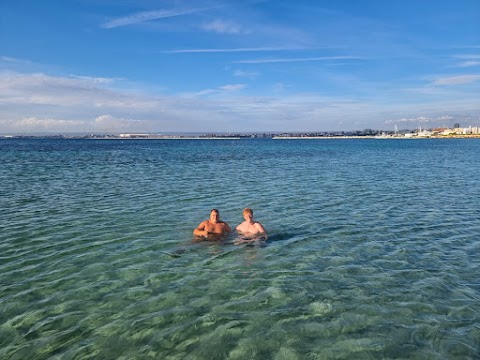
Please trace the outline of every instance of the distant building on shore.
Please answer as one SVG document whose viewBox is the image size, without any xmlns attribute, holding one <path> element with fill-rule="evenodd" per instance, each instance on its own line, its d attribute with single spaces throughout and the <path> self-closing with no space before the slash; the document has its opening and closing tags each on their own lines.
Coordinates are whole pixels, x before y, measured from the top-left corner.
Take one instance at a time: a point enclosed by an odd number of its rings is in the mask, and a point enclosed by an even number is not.
<svg viewBox="0 0 480 360">
<path fill-rule="evenodd" d="M 124 133 L 119 135 L 120 138 L 147 138 L 151 135 L 147 134 L 142 134 L 136 133 L 134 134 Z"/>
</svg>

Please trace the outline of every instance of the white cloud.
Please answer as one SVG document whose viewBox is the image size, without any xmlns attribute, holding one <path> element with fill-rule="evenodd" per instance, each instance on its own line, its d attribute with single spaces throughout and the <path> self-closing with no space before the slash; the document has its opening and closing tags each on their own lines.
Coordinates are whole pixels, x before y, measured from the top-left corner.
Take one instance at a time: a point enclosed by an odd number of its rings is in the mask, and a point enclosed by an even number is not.
<svg viewBox="0 0 480 360">
<path fill-rule="evenodd" d="M 465 61 L 457 65 L 459 67 L 467 67 L 478 66 L 480 65 L 480 61 L 472 60 L 468 60 L 470 61 Z"/>
<path fill-rule="evenodd" d="M 231 84 L 229 85 L 225 85 L 220 87 L 221 90 L 228 91 L 236 91 L 244 89 L 247 86 L 244 84 Z"/>
<path fill-rule="evenodd" d="M 192 49 L 183 49 L 171 50 L 163 51 L 163 53 L 168 53 L 172 54 L 181 53 L 225 53 L 248 52 L 258 52 L 281 51 L 300 50 L 303 48 L 287 47 L 253 47 L 251 48 L 214 48 Z"/>
<path fill-rule="evenodd" d="M 244 29 L 239 25 L 235 23 L 230 21 L 220 20 L 215 20 L 210 22 L 201 24 L 200 28 L 206 31 L 213 32 L 221 34 L 245 34 L 250 33 L 245 29 Z"/>
<path fill-rule="evenodd" d="M 194 92 L 193 97 L 203 96 L 216 95 L 220 95 L 237 91 L 244 89 L 247 86 L 244 84 L 227 84 L 214 89 L 205 89 L 195 93 Z M 192 94 L 185 94 L 183 95 L 187 98 L 191 98 Z"/>
<path fill-rule="evenodd" d="M 480 59 L 480 55 L 476 54 L 464 54 L 460 55 L 455 55 L 454 58 L 469 60 L 471 60 Z"/>
<path fill-rule="evenodd" d="M 134 119 L 129 119 L 119 118 L 108 114 L 97 117 L 94 122 L 95 128 L 97 131 L 118 133 L 121 132 L 143 132 L 149 129 L 151 125 L 149 121 Z"/>
<path fill-rule="evenodd" d="M 419 122 L 429 122 L 433 119 L 431 119 L 427 117 L 421 116 L 422 117 L 418 117 L 417 120 Z"/>
<path fill-rule="evenodd" d="M 25 118 L 17 122 L 17 126 L 28 126 L 39 127 L 43 128 L 48 129 L 60 126 L 71 126 L 80 125 L 84 123 L 81 121 L 70 120 L 52 119 L 40 119 L 33 117 L 29 118 Z"/>
<path fill-rule="evenodd" d="M 432 121 L 433 120 L 427 117 L 421 116 L 420 117 L 414 118 L 403 118 L 395 120 L 388 120 L 384 122 L 388 124 L 397 123 L 427 123 Z"/>
<path fill-rule="evenodd" d="M 317 57 L 295 58 L 280 58 L 262 59 L 244 60 L 234 61 L 234 63 L 251 64 L 277 63 L 300 62 L 322 61 L 335 60 L 361 60 L 366 58 L 354 56 L 325 56 L 323 57 Z"/>
<path fill-rule="evenodd" d="M 59 77 L 51 76 L 41 73 L 26 74 L 12 73 L 0 73 L 0 91 L 2 95 L 1 101 L 9 103 L 16 103 L 26 105 L 35 105 L 70 106 L 82 104 L 91 104 L 91 100 L 95 98 L 101 101 L 102 97 L 111 99 L 112 95 L 108 89 L 98 86 L 115 81 L 104 78 L 82 77 Z"/>
<path fill-rule="evenodd" d="M 245 84 L 228 84 L 198 93 L 182 96 L 178 94 L 162 95 L 127 91 L 116 87 L 116 82 L 95 81 L 96 77 L 58 77 L 41 74 L 6 74 L 0 72 L 0 132 L 26 133 L 39 131 L 60 132 L 105 132 L 109 133 L 132 132 L 205 131 L 269 131 L 352 130 L 360 128 L 374 128 L 384 126 L 384 120 L 397 118 L 406 123 L 409 117 L 411 122 L 426 122 L 436 117 L 430 114 L 438 113 L 442 116 L 450 115 L 457 120 L 461 114 L 473 116 L 480 113 L 480 106 L 474 96 L 454 99 L 433 101 L 422 104 L 405 103 L 400 101 L 382 103 L 338 96 L 327 97 L 316 94 L 292 94 L 281 91 L 271 93 L 267 96 L 246 96 L 241 90 L 246 88 Z M 285 91 L 285 85 L 278 83 L 276 89 Z M 406 113 L 415 115 L 407 117 L 400 115 Z"/>
<path fill-rule="evenodd" d="M 442 123 L 442 122 L 454 120 L 455 118 L 454 116 L 446 115 L 441 115 L 443 116 L 429 117 L 425 116 L 421 116 L 413 118 L 407 118 L 393 119 L 385 121 L 385 124 L 398 124 L 402 123 L 423 124 L 430 123 L 433 125 Z"/>
<path fill-rule="evenodd" d="M 75 129 L 83 128 L 85 125 L 85 121 L 79 120 L 73 120 L 49 118 L 26 117 L 15 120 L 0 119 L 0 124 L 3 129 L 10 132 L 23 132 L 27 133 L 38 132 L 70 132 Z"/>
<path fill-rule="evenodd" d="M 212 89 L 204 89 L 206 90 L 202 90 L 194 94 L 197 96 L 205 96 L 213 94 L 218 93 L 218 90 Z M 189 97 L 188 94 L 187 97 Z"/>
<path fill-rule="evenodd" d="M 260 74 L 257 72 L 241 70 L 235 70 L 233 73 L 234 76 L 239 77 L 244 77 L 252 79 L 257 77 Z"/>
<path fill-rule="evenodd" d="M 447 115 L 443 115 L 445 116 L 441 116 L 436 119 L 439 121 L 446 121 L 454 119 L 452 118 L 454 117 Z"/>
<path fill-rule="evenodd" d="M 0 56 L 0 61 L 9 63 L 22 64 L 31 64 L 31 61 L 15 58 L 4 56 Z"/>
<path fill-rule="evenodd" d="M 117 18 L 109 21 L 102 24 L 101 27 L 108 29 L 129 25 L 131 25 L 144 22 L 158 19 L 167 18 L 190 14 L 205 11 L 210 8 L 189 8 L 187 9 L 158 10 L 151 11 L 147 11 L 135 13 L 127 16 Z"/>
<path fill-rule="evenodd" d="M 116 81 L 122 80 L 124 79 L 118 78 L 111 78 L 97 77 L 93 77 L 74 75 L 70 75 L 70 77 L 76 79 L 85 80 L 94 84 L 111 84 L 115 82 Z"/>
<path fill-rule="evenodd" d="M 445 86 L 454 85 L 458 85 L 472 83 L 480 80 L 480 75 L 460 75 L 458 76 L 445 77 L 437 79 L 433 83 L 433 85 Z"/>
</svg>

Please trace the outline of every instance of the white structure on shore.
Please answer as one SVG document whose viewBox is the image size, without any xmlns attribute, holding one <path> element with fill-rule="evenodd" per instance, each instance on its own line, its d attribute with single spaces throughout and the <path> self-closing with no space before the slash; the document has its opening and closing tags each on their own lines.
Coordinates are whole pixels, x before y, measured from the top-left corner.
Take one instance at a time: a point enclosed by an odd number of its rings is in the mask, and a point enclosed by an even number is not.
<svg viewBox="0 0 480 360">
<path fill-rule="evenodd" d="M 459 128 L 461 127 L 455 128 L 451 128 L 453 129 L 447 128 L 437 134 L 445 136 L 452 135 L 479 135 L 480 133 L 480 127 L 478 126 L 470 126 L 467 128 Z"/>
<path fill-rule="evenodd" d="M 119 135 L 120 138 L 147 138 L 151 135 L 147 134 L 143 134 L 137 133 L 132 134 L 126 133 L 124 133 Z"/>
<path fill-rule="evenodd" d="M 444 128 L 428 130 L 422 129 L 421 127 L 415 132 L 409 133 L 405 133 L 404 136 L 408 138 L 426 138 L 434 136 L 436 137 L 440 136 L 473 135 L 480 135 L 480 126 L 470 126 L 467 128 L 461 128 L 456 124 L 457 127 L 451 128 Z"/>
</svg>

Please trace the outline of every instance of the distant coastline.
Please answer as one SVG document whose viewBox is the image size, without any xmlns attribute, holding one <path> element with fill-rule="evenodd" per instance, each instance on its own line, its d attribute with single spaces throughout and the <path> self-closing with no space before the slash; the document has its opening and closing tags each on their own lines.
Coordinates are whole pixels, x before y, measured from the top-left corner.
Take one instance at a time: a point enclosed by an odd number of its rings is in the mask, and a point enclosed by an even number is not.
<svg viewBox="0 0 480 360">
<path fill-rule="evenodd" d="M 476 126 L 474 127 L 470 126 L 467 128 L 441 128 L 425 130 L 419 129 L 415 130 L 389 131 L 376 130 L 368 129 L 360 131 L 300 132 L 262 132 L 240 133 L 208 133 L 162 134 L 138 133 L 109 134 L 101 133 L 77 134 L 0 134 L 0 139 L 25 139 L 29 138 L 42 139 L 91 139 L 114 140 L 229 140 L 252 139 L 272 139 L 276 140 L 307 139 L 423 139 L 427 138 L 442 139 L 451 139 L 480 138 L 480 127 Z"/>
<path fill-rule="evenodd" d="M 67 139 L 77 140 L 82 139 L 89 140 L 124 140 L 128 141 L 141 140 L 231 140 L 254 139 L 289 140 L 323 140 L 346 139 L 391 139 L 395 140 L 428 139 L 480 139 L 480 134 L 456 135 L 440 135 L 418 136 L 378 136 L 366 135 L 362 136 L 358 135 L 342 135 L 320 136 L 289 135 L 287 136 L 282 135 L 260 136 L 232 136 L 219 134 L 215 136 L 156 136 L 134 137 L 121 137 L 114 135 L 89 135 L 85 136 L 65 135 L 0 135 L 0 140 L 11 139 Z"/>
<path fill-rule="evenodd" d="M 82 139 L 89 140 L 124 140 L 128 141 L 141 140 L 231 140 L 254 139 L 290 140 L 324 140 L 347 139 L 386 139 L 397 140 L 432 139 L 480 139 L 480 135 L 437 135 L 418 137 L 419 136 L 405 137 L 406 136 L 399 137 L 389 136 L 391 137 L 369 136 L 370 135 L 362 136 L 300 136 L 268 136 L 262 137 L 250 136 L 224 136 L 220 135 L 213 137 L 209 137 L 199 136 L 195 137 L 187 136 L 167 136 L 125 138 L 114 136 L 105 136 L 101 135 L 89 136 L 47 135 L 0 135 L 0 140 L 11 139 L 65 139 L 78 140 Z"/>
<path fill-rule="evenodd" d="M 311 139 L 326 139 L 324 140 L 333 139 L 396 139 L 400 140 L 404 139 L 408 140 L 409 139 L 465 139 L 480 138 L 480 135 L 455 135 L 443 136 L 434 135 L 426 137 L 419 137 L 411 136 L 413 137 L 397 136 L 382 137 L 378 136 L 333 136 L 315 137 L 293 136 L 272 137 L 272 139 L 276 140 L 289 139 L 287 140 L 294 139 L 301 139 L 299 140 L 306 139 L 304 140 Z"/>
</svg>

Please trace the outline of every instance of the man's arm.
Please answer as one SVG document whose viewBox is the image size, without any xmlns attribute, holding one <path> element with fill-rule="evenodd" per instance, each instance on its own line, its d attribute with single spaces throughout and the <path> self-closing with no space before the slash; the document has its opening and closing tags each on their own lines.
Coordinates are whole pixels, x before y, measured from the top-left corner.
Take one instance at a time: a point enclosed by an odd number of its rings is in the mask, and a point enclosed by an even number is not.
<svg viewBox="0 0 480 360">
<path fill-rule="evenodd" d="M 206 236 L 208 235 L 208 231 L 204 228 L 206 228 L 206 221 L 202 221 L 198 226 L 198 227 L 193 230 L 193 234 L 196 236 Z"/>
<path fill-rule="evenodd" d="M 256 221 L 255 226 L 259 233 L 266 235 L 267 235 L 267 233 L 263 226 L 258 222 L 257 223 Z"/>
</svg>

